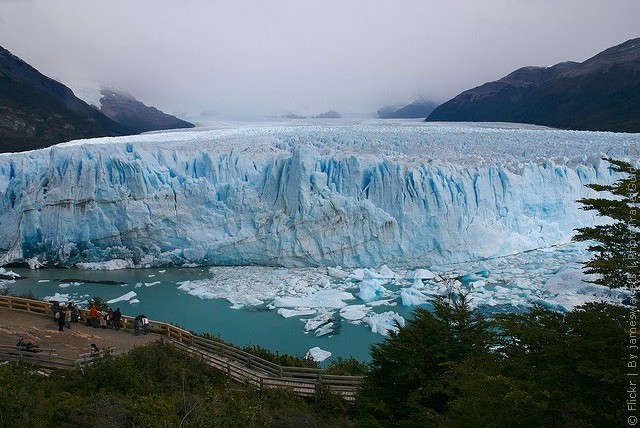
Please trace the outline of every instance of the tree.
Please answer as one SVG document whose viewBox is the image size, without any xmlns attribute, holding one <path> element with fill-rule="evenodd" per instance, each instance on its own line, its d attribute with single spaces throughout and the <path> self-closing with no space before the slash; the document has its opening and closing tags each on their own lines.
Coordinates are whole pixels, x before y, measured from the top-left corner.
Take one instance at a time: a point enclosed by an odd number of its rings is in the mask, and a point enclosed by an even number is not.
<svg viewBox="0 0 640 428">
<path fill-rule="evenodd" d="M 372 345 L 371 350 L 372 362 L 370 371 L 358 396 L 359 406 L 362 413 L 379 420 L 397 422 L 410 418 L 432 425 L 437 416 L 446 411 L 448 404 L 454 397 L 450 387 L 442 382 L 443 375 L 461 362 L 487 352 L 492 336 L 487 319 L 471 309 L 465 295 L 451 293 L 446 297 L 438 297 L 434 300 L 432 312 L 422 307 L 415 309 L 410 320 L 397 334 L 393 333 L 380 344 Z"/>
<path fill-rule="evenodd" d="M 496 334 L 496 342 L 486 354 L 457 365 L 445 376 L 457 396 L 449 405 L 449 409 L 439 422 L 445 427 L 490 426 L 527 427 L 576 426 L 620 426 L 626 419 L 625 391 L 628 387 L 627 364 L 629 359 L 628 332 L 630 313 L 626 307 L 599 302 L 580 306 L 566 314 L 535 305 L 529 312 L 496 314 L 493 318 Z"/>
<path fill-rule="evenodd" d="M 640 201 L 639 197 L 640 189 L 640 170 L 629 163 L 608 158 L 604 160 L 611 163 L 614 171 L 628 175 L 611 185 L 588 184 L 587 187 L 599 192 L 609 192 L 615 198 L 584 198 L 577 201 L 583 205 L 582 210 L 596 210 L 599 216 L 604 216 L 613 219 L 613 223 L 577 229 L 576 241 L 596 241 L 587 249 L 596 253 L 594 258 L 585 263 L 585 272 L 589 274 L 598 274 L 598 278 L 590 282 L 613 288 L 628 288 L 633 291 L 638 291 L 640 286 L 638 273 L 640 269 L 638 263 L 639 254 L 638 241 L 640 237 Z"/>
</svg>

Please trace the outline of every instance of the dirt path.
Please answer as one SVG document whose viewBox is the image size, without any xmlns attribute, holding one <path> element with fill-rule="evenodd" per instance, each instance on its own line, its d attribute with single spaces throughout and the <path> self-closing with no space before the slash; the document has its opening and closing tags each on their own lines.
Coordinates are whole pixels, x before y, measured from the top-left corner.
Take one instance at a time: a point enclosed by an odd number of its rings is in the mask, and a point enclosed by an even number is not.
<svg viewBox="0 0 640 428">
<path fill-rule="evenodd" d="M 43 348 L 51 348 L 56 349 L 59 356 L 76 359 L 80 354 L 91 352 L 91 344 L 94 343 L 100 349 L 104 348 L 115 347 L 117 352 L 125 352 L 137 346 L 161 339 L 161 335 L 153 334 L 135 336 L 129 331 L 94 328 L 79 324 L 72 323 L 71 329 L 64 328 L 62 332 L 58 331 L 58 326 L 51 317 L 15 310 L 0 308 L 0 345 L 15 345 L 21 336 L 26 340 L 33 339 L 37 345 Z"/>
</svg>

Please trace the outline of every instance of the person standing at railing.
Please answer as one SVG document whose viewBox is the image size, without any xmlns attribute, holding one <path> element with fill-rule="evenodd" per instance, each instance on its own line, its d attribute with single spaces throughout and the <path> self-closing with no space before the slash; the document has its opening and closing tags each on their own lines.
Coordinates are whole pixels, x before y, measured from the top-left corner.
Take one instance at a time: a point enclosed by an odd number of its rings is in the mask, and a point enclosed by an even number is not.
<svg viewBox="0 0 640 428">
<path fill-rule="evenodd" d="M 58 311 L 54 316 L 58 323 L 58 329 L 59 331 L 63 331 L 65 323 L 65 312 L 62 307 L 59 307 Z"/>
<path fill-rule="evenodd" d="M 120 329 L 121 323 L 121 313 L 120 308 L 117 308 L 116 311 L 113 312 L 113 322 L 115 330 L 117 331 Z"/>
<path fill-rule="evenodd" d="M 95 328 L 97 328 L 99 320 L 98 317 L 99 317 L 99 313 L 97 308 L 95 304 L 92 304 L 92 305 L 90 309 L 90 314 L 92 326 Z"/>
<path fill-rule="evenodd" d="M 143 314 L 141 317 L 142 331 L 144 335 L 146 335 L 149 321 L 147 317 Z"/>
<path fill-rule="evenodd" d="M 80 315 L 80 311 L 77 305 L 72 301 L 70 301 L 67 306 L 70 310 L 71 314 L 71 321 L 75 323 L 78 323 L 81 317 Z"/>
<path fill-rule="evenodd" d="M 71 328 L 71 322 L 72 314 L 72 310 L 70 306 L 67 306 L 64 311 L 65 320 L 65 324 L 67 328 Z"/>
<path fill-rule="evenodd" d="M 109 307 L 108 312 L 106 317 L 107 321 L 107 325 L 112 328 L 115 328 L 114 323 L 113 315 L 114 313 L 111 307 Z"/>
<path fill-rule="evenodd" d="M 102 329 L 106 329 L 107 327 L 107 321 L 108 313 L 105 311 L 99 311 L 99 318 L 100 326 Z"/>
<path fill-rule="evenodd" d="M 141 319 L 141 315 L 137 315 L 134 319 L 133 324 L 134 335 L 137 336 L 140 334 Z"/>
<path fill-rule="evenodd" d="M 57 322 L 56 313 L 60 312 L 59 311 L 59 305 L 58 301 L 52 301 L 52 305 L 50 307 L 51 312 L 54 318 L 54 322 Z"/>
</svg>

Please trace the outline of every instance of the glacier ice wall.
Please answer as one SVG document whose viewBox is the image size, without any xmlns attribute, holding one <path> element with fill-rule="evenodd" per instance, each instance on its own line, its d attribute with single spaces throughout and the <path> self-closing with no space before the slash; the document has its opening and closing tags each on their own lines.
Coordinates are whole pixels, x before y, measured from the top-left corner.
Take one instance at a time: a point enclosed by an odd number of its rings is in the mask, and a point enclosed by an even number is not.
<svg viewBox="0 0 640 428">
<path fill-rule="evenodd" d="M 601 156 L 638 160 L 638 134 L 616 134 L 398 122 L 395 126 L 377 123 L 328 126 L 259 126 L 77 141 L 27 153 L 0 155 L 0 263 L 36 261 L 63 266 L 116 259 L 130 260 L 137 266 L 177 264 L 233 265 L 248 264 L 297 266 L 314 265 L 377 266 L 381 264 L 418 266 L 499 256 L 565 242 L 573 235 L 573 229 L 596 221 L 592 213 L 581 211 L 575 200 L 588 194 L 585 183 L 609 183 L 617 179 Z"/>
</svg>

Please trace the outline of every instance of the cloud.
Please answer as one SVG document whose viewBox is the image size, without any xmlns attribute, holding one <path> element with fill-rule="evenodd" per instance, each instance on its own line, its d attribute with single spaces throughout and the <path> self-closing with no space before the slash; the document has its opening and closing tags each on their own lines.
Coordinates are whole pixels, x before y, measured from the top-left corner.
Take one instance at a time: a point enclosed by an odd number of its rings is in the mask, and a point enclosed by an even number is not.
<svg viewBox="0 0 640 428">
<path fill-rule="evenodd" d="M 605 48 L 637 36 L 636 16 L 640 16 L 640 1 L 620 0 L 614 6 L 599 0 L 516 0 L 460 0 L 346 1 L 252 0 L 223 1 L 113 0 L 109 2 L 64 0 L 0 1 L 0 14 L 6 19 L 0 27 L 0 37 L 6 48 L 52 77 L 66 81 L 95 80 L 126 89 L 141 100 L 171 111 L 215 110 L 260 113 L 295 111 L 311 114 L 328 110 L 375 111 L 381 104 L 409 100 L 419 95 L 443 101 L 463 90 L 500 77 L 523 65 L 550 65 L 565 60 L 583 60 Z"/>
</svg>

